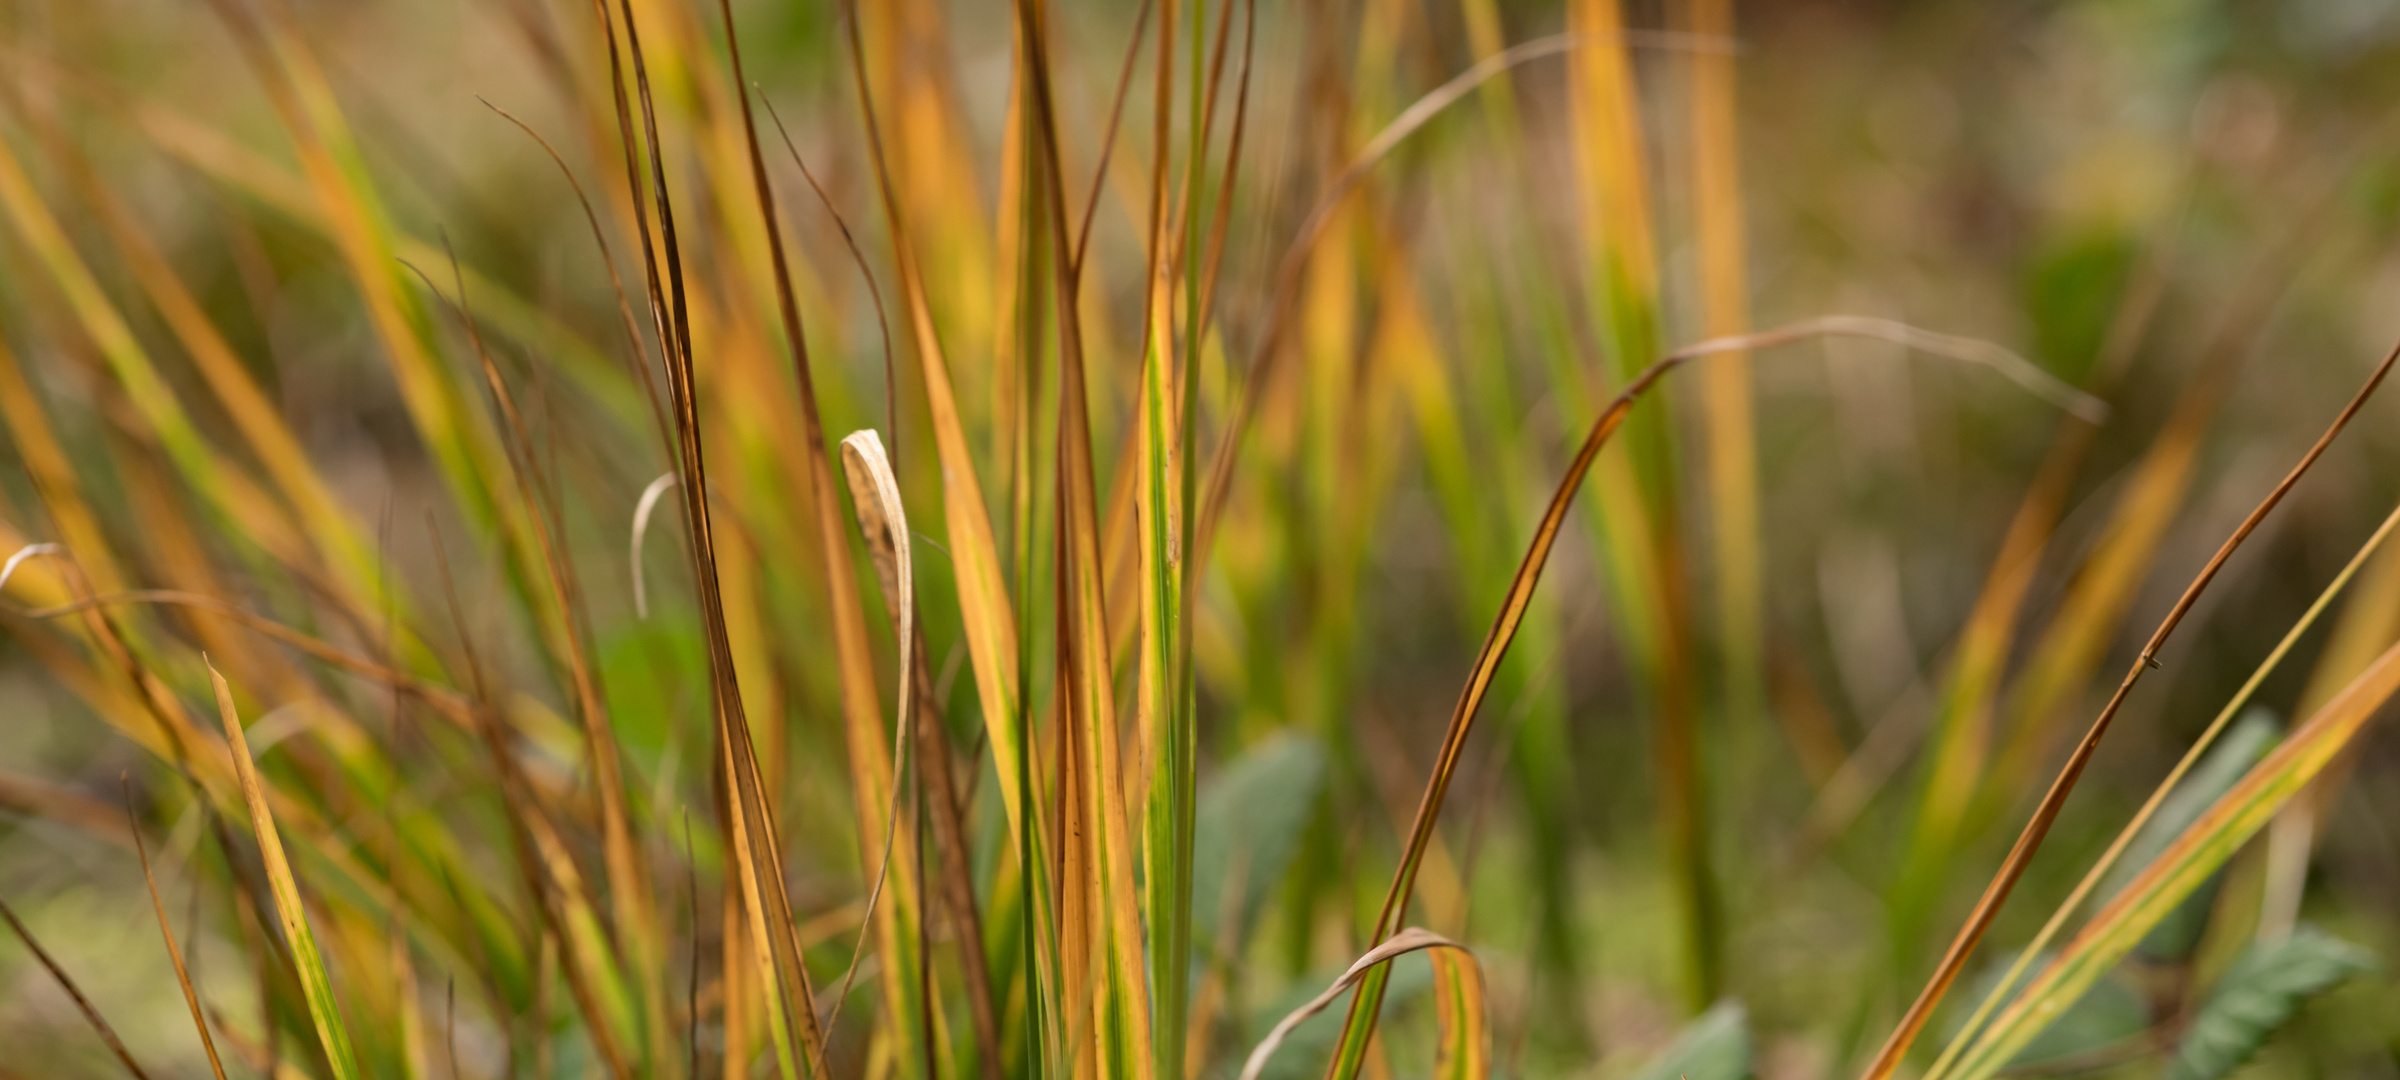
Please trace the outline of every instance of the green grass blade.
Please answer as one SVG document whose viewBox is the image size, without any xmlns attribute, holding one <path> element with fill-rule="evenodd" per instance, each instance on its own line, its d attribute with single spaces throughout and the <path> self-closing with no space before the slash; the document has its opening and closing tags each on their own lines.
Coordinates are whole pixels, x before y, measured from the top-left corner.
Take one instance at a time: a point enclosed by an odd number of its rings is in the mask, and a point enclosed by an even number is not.
<svg viewBox="0 0 2400 1080">
<path fill-rule="evenodd" d="M 2355 738 L 2400 686 L 2400 645 L 2387 650 L 2340 694 L 2288 738 L 2148 866 L 2078 934 L 1974 1042 L 1951 1075 L 1956 1080 L 1986 1080 L 2123 957 L 2205 881 Z"/>
<path fill-rule="evenodd" d="M 314 1025 L 335 1080 L 358 1080 L 361 1075 L 350 1037 L 316 938 L 311 930 L 297 882 L 282 846 L 261 780 L 253 764 L 227 681 L 211 667 L 209 674 L 244 799 L 262 855 L 275 906 Z"/>
</svg>

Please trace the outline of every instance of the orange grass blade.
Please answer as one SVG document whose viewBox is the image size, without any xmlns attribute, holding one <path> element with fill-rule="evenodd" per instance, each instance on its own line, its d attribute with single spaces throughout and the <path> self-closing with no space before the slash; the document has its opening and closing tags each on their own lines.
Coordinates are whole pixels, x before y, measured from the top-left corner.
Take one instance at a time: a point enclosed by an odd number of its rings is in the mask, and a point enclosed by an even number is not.
<svg viewBox="0 0 2400 1080">
<path fill-rule="evenodd" d="M 225 1073 L 212 1036 L 161 897 L 141 835 L 139 822 L 133 810 L 130 782 L 122 778 L 127 832 L 133 839 L 156 917 L 182 993 L 209 1062 L 215 1080 L 225 1080 Z"/>
<path fill-rule="evenodd" d="M 2327 429 L 2281 482 L 2253 509 L 2184 591 L 2141 651 L 2116 690 L 2068 759 L 1927 983 L 1863 1075 L 1868 1080 L 1888 1080 L 1973 952 L 2039 847 L 2107 728 L 2145 671 L 2155 663 L 2155 655 L 2232 554 L 2278 504 L 2357 413 L 2400 358 L 2400 348 L 2394 348 Z"/>
</svg>

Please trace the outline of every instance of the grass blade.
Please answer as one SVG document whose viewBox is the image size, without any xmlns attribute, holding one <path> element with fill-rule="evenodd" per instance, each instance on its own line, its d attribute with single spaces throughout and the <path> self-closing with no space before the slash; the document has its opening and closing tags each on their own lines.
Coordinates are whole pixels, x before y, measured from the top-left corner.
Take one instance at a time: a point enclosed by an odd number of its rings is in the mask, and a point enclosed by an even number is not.
<svg viewBox="0 0 2400 1080">
<path fill-rule="evenodd" d="M 284 851 L 261 779 L 254 766 L 226 680 L 211 667 L 208 671 L 240 786 L 260 849 L 275 906 L 317 1035 L 336 1080 L 358 1080 L 361 1076 L 352 1042 L 316 939 L 310 927 L 297 882 Z"/>
<path fill-rule="evenodd" d="M 133 810 L 130 783 L 124 781 L 125 812 L 128 832 L 134 842 L 157 920 L 181 990 L 207 1057 L 215 1080 L 225 1080 L 225 1073 L 196 991 L 193 985 L 158 888 L 141 834 L 139 822 Z"/>
<path fill-rule="evenodd" d="M 1463 949 L 1437 949 L 1430 951 L 1435 986 L 1437 1015 L 1441 1027 L 1433 1076 L 1437 1080 L 1487 1080 L 1491 1071 L 1490 1044 L 1483 976 L 1472 955 Z"/>
<path fill-rule="evenodd" d="M 1742 723 L 1764 715 L 1765 657 L 1764 590 L 1754 424 L 1748 358 L 1737 354 L 1723 357 L 1709 367 L 1702 388 L 1719 636 L 1729 715 Z M 1736 102 L 1736 68 L 1732 57 L 1716 50 L 1694 50 L 1687 54 L 1691 82 L 1689 113 L 1695 237 L 1702 291 L 1702 332 L 1715 338 L 1748 332 L 1748 291 Z M 1688 0 L 1691 32 L 1710 37 L 1731 37 L 1735 31 L 1732 0 Z"/>
<path fill-rule="evenodd" d="M 2109 725 L 2160 649 L 2225 563 L 2338 436 L 2400 359 L 2400 347 L 2393 349 L 2304 456 L 2235 529 L 2181 595 L 2149 639 L 2115 691 L 2059 773 L 1928 982 L 1864 1073 L 1867 1080 L 1888 1080 L 1956 978 L 2030 862 Z"/>
<path fill-rule="evenodd" d="M 2241 714 L 2254 693 L 2400 523 L 2400 507 L 2396 507 L 2326 587 L 2229 700 L 2143 805 L 2032 940 L 1960 1029 L 1961 1034 L 1927 1073 L 1928 1078 L 1943 1078 L 1987 1017 L 2000 1005 L 2034 958 L 2043 954 L 2076 911 L 2104 883 L 2119 893 L 2127 870 L 2118 862 L 2137 841 L 2149 848 L 2153 822 L 2190 771 L 2197 767 L 2222 734 Z M 2175 836 L 2189 830 L 2189 820 L 2177 824 Z M 2154 862 L 2156 850 L 2144 852 Z"/>
<path fill-rule="evenodd" d="M 1670 352 L 1637 375 L 1597 414 L 1577 453 L 1557 485 L 1510 584 L 1508 594 L 1470 670 L 1469 676 L 1454 709 L 1371 938 L 1380 941 L 1397 931 L 1472 724 L 1500 666 L 1523 623 L 1568 512 L 1601 451 L 1640 398 L 1670 372 L 1696 359 L 1733 352 L 1744 352 L 1827 334 L 1871 334 L 1964 362 L 1987 362 L 2039 392 L 2064 394 L 2071 404 L 2077 401 L 2074 391 L 2050 380 L 2024 360 L 1994 346 L 1880 321 L 1834 317 L 1807 321 L 1771 331 L 1701 342 Z M 1332 1080 L 1351 1080 L 1362 1061 L 1388 975 L 1388 967 L 1378 966 L 1361 978 L 1331 1069 Z M 2359 403 L 2354 401 L 2343 422 Z"/>
<path fill-rule="evenodd" d="M 2056 1015 L 2133 948 L 2228 859 L 2352 741 L 2400 687 L 2400 646 L 2392 647 L 2254 768 L 2094 917 L 2077 936 L 1976 1039 L 1951 1075 L 1964 1080 L 1982 1080 L 1992 1075 Z"/>
<path fill-rule="evenodd" d="M 148 1076 L 131 1055 L 122 1042 L 73 981 L 31 934 L 5 902 L 0 902 L 0 915 L 19 939 L 67 994 L 87 1022 L 108 1046 L 114 1055 L 137 1080 L 148 1080 Z"/>
<path fill-rule="evenodd" d="M 1275 1051 L 1300 1023 L 1321 1012 L 1347 991 L 1370 977 L 1371 972 L 1388 971 L 1388 962 L 1408 953 L 1423 950 L 1454 950 L 1466 954 L 1465 947 L 1440 935 L 1412 926 L 1400 931 L 1363 954 L 1321 993 L 1282 1018 L 1256 1046 L 1245 1062 L 1238 1080 L 1257 1080 Z M 1468 954 L 1468 965 L 1472 968 L 1472 956 Z"/>
</svg>

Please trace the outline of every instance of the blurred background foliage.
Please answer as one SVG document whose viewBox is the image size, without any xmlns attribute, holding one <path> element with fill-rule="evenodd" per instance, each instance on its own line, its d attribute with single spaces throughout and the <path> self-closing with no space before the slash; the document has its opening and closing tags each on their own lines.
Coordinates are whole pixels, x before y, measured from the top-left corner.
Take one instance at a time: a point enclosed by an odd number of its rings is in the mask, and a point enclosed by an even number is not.
<svg viewBox="0 0 2400 1080">
<path fill-rule="evenodd" d="M 1079 313 L 1114 679 L 1100 680 L 1131 733 L 1159 715 L 1136 688 L 1134 555 L 1153 169 L 1231 200 L 1211 308 L 1172 315 L 1199 451 L 1184 515 L 1208 500 L 1212 455 L 1245 430 L 1176 647 L 1189 650 L 1192 1075 L 1229 1078 L 1271 1023 L 1372 945 L 1367 939 L 1456 696 L 1545 504 L 1599 403 L 1668 347 L 1840 312 L 2001 343 L 2110 406 L 2097 426 L 1988 368 L 1913 357 L 1899 343 L 1832 336 L 1700 363 L 1638 408 L 1568 529 L 1459 764 L 1409 919 L 1476 952 L 1500 1076 L 1832 1077 L 1860 1069 L 1906 1006 L 2074 740 L 2194 571 L 2321 430 L 2400 333 L 2400 4 L 2384 0 L 1262 0 L 1208 99 L 1234 109 L 1233 63 L 1251 70 L 1239 162 L 1192 162 L 1189 88 L 1154 125 L 1157 14 L 1132 0 L 1050 0 L 1050 42 L 1066 208 L 1094 207 Z M 237 1076 L 278 1065 L 320 1075 L 320 1053 L 270 917 L 200 654 L 236 689 L 371 1076 L 603 1075 L 591 1018 L 621 1019 L 642 1075 L 766 1075 L 757 978 L 729 959 L 729 869 L 707 635 L 671 493 L 628 570 L 628 533 L 645 488 L 671 467 L 639 370 L 658 370 L 600 16 L 567 2 L 16 0 L 0 8 L 0 549 L 57 541 L 72 555 L 27 558 L 8 583 L 0 644 L 0 894 L 157 1075 L 199 1075 L 205 1065 L 129 846 L 136 826 Z M 814 371 L 804 420 L 758 222 L 722 24 L 714 4 L 641 0 L 641 26 L 691 287 L 718 570 L 742 698 L 770 779 L 790 896 L 821 1015 L 876 881 L 889 730 L 846 721 L 818 484 L 804 462 L 843 433 L 874 427 L 892 448 L 914 534 L 925 696 L 965 829 L 1008 1075 L 1029 1075 L 1024 897 L 979 658 L 969 654 L 951 451 L 938 445 L 924 323 L 941 346 L 1026 659 L 1025 709 L 1038 729 L 1067 693 L 1060 653 L 1056 328 L 1028 313 L 1044 242 L 1024 207 L 1023 47 L 1012 4 L 981 0 L 742 0 L 732 6 Z M 2165 955 L 2139 954 L 2008 1067 L 2025 1074 L 2227 1070 L 2175 1047 L 2247 942 L 2300 934 L 2308 976 L 2254 1075 L 2400 1077 L 2400 741 L 2370 726 L 2276 824 L 2240 849 Z M 1996 975 L 2400 495 L 2400 425 L 2377 399 L 2226 569 L 2132 699 L 1971 971 Z M 878 918 L 936 923 L 927 940 L 940 1030 L 920 1042 L 881 942 L 828 1035 L 844 1076 L 963 1072 L 989 1065 L 970 1044 L 969 970 L 943 889 L 943 853 L 909 815 Z M 2311 715 L 2400 635 L 2400 553 L 2377 555 L 2255 700 L 2290 721 Z M 30 954 L 0 946 L 0 1076 L 100 1075 L 116 1067 Z M 1508 46 L 1623 22 L 1622 44 L 1527 59 L 1477 86 L 1364 173 L 1293 274 L 1286 255 L 1344 168 L 1411 104 Z M 578 876 L 606 924 L 598 954 L 545 929 L 511 859 L 510 769 L 556 820 L 552 889 Z M 409 693 L 192 606 L 107 606 L 109 625 L 33 612 L 84 592 L 179 589 L 410 674 Z M 1402 1076 L 1435 1068 L 1435 972 L 1402 961 L 1368 1070 Z M 605 839 L 586 714 L 606 717 L 639 873 Z M 1340 1029 L 1328 1013 L 1289 1040 L 1268 1075 L 1322 1070 Z M 890 699 L 900 655 L 871 574 L 867 668 Z M 577 964 L 623 966 L 626 1001 L 593 1007 L 569 992 Z M 437 702 L 503 718 L 504 769 Z M 1725 61 L 1734 119 L 1711 143 L 1706 58 Z M 1178 50 L 1214 40 L 1222 0 L 1181 7 Z M 859 109 L 873 101 L 891 177 L 881 189 Z"/>
</svg>

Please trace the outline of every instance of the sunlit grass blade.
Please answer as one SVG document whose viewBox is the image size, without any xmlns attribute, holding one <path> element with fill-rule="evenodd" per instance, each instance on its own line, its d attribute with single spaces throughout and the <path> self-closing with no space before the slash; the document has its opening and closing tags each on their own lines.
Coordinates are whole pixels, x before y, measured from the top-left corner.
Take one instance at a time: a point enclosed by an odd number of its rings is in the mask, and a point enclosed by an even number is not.
<svg viewBox="0 0 2400 1080">
<path fill-rule="evenodd" d="M 1149 937 L 1150 1075 L 1170 1080 L 1183 1068 L 1188 1017 L 1193 829 L 1198 745 L 1188 681 L 1186 528 L 1190 518 L 1186 462 L 1190 418 L 1184 380 L 1199 358 L 1187 339 L 1179 351 L 1174 297 L 1179 278 L 1188 281 L 1179 254 L 1190 229 L 1190 201 L 1199 195 L 1197 184 L 1186 184 L 1183 228 L 1170 218 L 1168 183 L 1179 0 L 1165 0 L 1161 7 L 1156 59 L 1145 303 L 1135 495 L 1140 575 L 1140 642 L 1137 668 L 1136 765 L 1149 764 L 1142 824 L 1142 910 Z M 1189 165 L 1196 175 L 1201 162 L 1194 146 Z M 1190 138 L 1199 139 L 1202 126 L 1194 116 Z M 1187 309 L 1184 317 L 1197 323 L 1202 313 Z M 1192 109 L 1202 108 L 1195 84 Z M 1193 0 L 1195 20 L 1205 3 Z"/>
<path fill-rule="evenodd" d="M 1980 941 L 2040 845 L 2112 721 L 2161 648 L 2229 558 L 2290 491 L 2352 419 L 2400 359 L 2400 347 L 2394 347 L 2304 456 L 2242 521 L 2190 583 L 2150 637 L 2109 700 L 2067 760 L 1924 987 L 1864 1073 L 1867 1080 L 1889 1080 Z"/>
<path fill-rule="evenodd" d="M 1085 349 L 1075 268 L 1053 257 L 1052 299 L 1059 342 L 1058 419 L 1053 473 L 1056 492 L 1058 735 L 1063 823 L 1059 834 L 1061 967 L 1059 1028 L 1070 1034 L 1063 1046 L 1070 1057 L 1083 1055 L 1102 1080 L 1152 1080 L 1153 1027 L 1133 866 L 1136 838 L 1130 830 L 1113 686 L 1109 628 L 1104 595 L 1104 562 L 1094 475 Z M 1063 196 L 1058 185 L 1058 117 L 1049 79 L 1047 27 L 1034 0 L 1018 0 L 1018 29 L 1033 80 L 1033 111 L 1051 203 L 1046 212 L 1054 251 L 1069 250 Z"/>
<path fill-rule="evenodd" d="M 2264 760 L 2106 906 L 1978 1037 L 1951 1075 L 1967 1080 L 1985 1080 L 2098 978 L 2135 947 L 2151 929 L 2209 877 L 2349 744 L 2400 687 L 2400 645 L 2389 649 Z"/>
<path fill-rule="evenodd" d="M 2037 393 L 2062 396 L 2073 405 L 2098 407 L 2000 347 L 1936 334 L 1878 320 L 1826 317 L 1754 334 L 1708 340 L 1670 352 L 1635 376 L 1598 414 L 1550 498 L 1454 708 L 1382 910 L 1370 933 L 1379 942 L 1397 931 L 1472 724 L 1524 619 L 1575 497 L 1609 439 L 1624 422 L 1636 401 L 1670 372 L 1696 359 L 1731 352 L 1745 352 L 1828 334 L 1863 334 L 1883 337 L 1961 362 L 1990 364 Z M 1357 1075 L 1388 978 L 1388 967 L 1378 967 L 1363 975 L 1329 1071 L 1332 1080 L 1350 1080 Z"/>
<path fill-rule="evenodd" d="M 1764 589 L 1754 424 L 1748 363 L 1746 357 L 1726 356 L 1709 366 L 1702 386 L 1718 637 L 1727 713 L 1739 723 L 1763 716 L 1765 675 Z M 1704 334 L 1714 337 L 1748 332 L 1748 284 L 1736 99 L 1736 67 L 1732 57 L 1716 50 L 1696 49 L 1687 54 L 1690 77 L 1689 123 L 1695 241 L 1700 267 Z M 1735 14 L 1731 0 L 1688 0 L 1688 19 L 1693 34 L 1731 38 Z"/>
<path fill-rule="evenodd" d="M 1961 1028 L 1961 1038 L 1954 1040 L 1926 1075 L 1943 1076 L 1993 1010 L 2001 1004 L 2034 958 L 2044 953 L 2069 920 L 2101 884 L 2123 877 L 2126 871 L 2117 861 L 2141 838 L 2170 795 L 2248 704 L 2253 694 L 2400 523 L 2400 508 L 2395 508 L 2292 626 L 2193 743 L 2111 845 L 2089 869 L 2077 887 L 2058 908 Z"/>
<path fill-rule="evenodd" d="M 956 569 L 958 594 L 971 661 L 994 758 L 1002 777 L 1017 776 L 1027 748 L 1013 721 L 1020 713 L 1017 632 L 972 450 L 966 434 L 900 196 L 886 158 L 855 8 L 846 21 L 853 76 L 900 283 L 901 298 L 923 377 L 942 480 L 944 520 Z M 1026 811 L 1015 785 L 1004 785 L 1003 793 L 1010 818 L 1022 829 Z"/>
<path fill-rule="evenodd" d="M 299 977 L 316 1033 L 336 1080 L 358 1080 L 361 1075 L 348 1029 L 307 915 L 299 887 L 286 855 L 260 778 L 253 763 L 228 684 L 212 667 L 209 672 L 215 697 L 243 797 L 259 846 L 283 935 Z"/>
<path fill-rule="evenodd" d="M 901 674 L 896 698 L 895 747 L 887 754 L 882 745 L 882 717 L 864 611 L 851 561 L 817 397 L 811 354 L 794 294 L 774 198 L 757 138 L 730 5 L 720 1 L 720 14 L 725 25 L 754 198 L 769 249 L 777 311 L 793 358 L 806 444 L 803 453 L 826 583 L 831 595 L 845 732 L 861 857 L 877 851 L 870 897 L 890 891 L 889 902 L 872 913 L 872 930 L 885 965 L 886 1030 L 909 1050 L 899 1060 L 902 1077 L 925 1075 L 932 1069 L 936 1049 L 930 1036 L 930 989 L 922 975 L 921 905 L 916 870 L 919 860 L 911 855 L 892 866 L 891 847 L 901 814 L 900 783 L 893 770 L 907 768 L 904 755 L 912 733 L 915 600 L 905 534 L 890 549 L 895 553 Z M 874 488 L 889 528 L 905 530 L 896 483 L 885 465 L 885 487 Z M 901 1037 L 921 1024 L 927 1025 L 922 1039 Z M 854 472 L 853 454 L 845 443 L 845 472 Z M 921 840 L 912 826 L 907 843 L 913 853 Z"/>
<path fill-rule="evenodd" d="M 1487 1021 L 1487 1009 L 1482 972 L 1472 955 L 1461 949 L 1434 949 L 1430 954 L 1434 971 L 1436 1009 L 1441 1028 L 1433 1076 L 1438 1080 L 1485 1080 L 1491 1073 L 1490 1038 Z"/>
<path fill-rule="evenodd" d="M 666 177 L 646 59 L 630 0 L 619 3 L 625 46 L 620 54 L 617 25 L 604 0 L 593 0 L 609 49 L 611 88 L 628 188 L 633 194 L 652 321 L 665 362 L 688 547 L 708 648 L 715 751 L 727 782 L 721 812 L 734 857 L 727 865 L 733 893 L 741 897 L 768 1007 L 778 1066 L 788 1080 L 823 1063 L 823 1044 L 794 927 L 779 833 L 742 697 L 719 572 L 681 249 Z M 628 94 L 624 57 L 630 57 L 634 93 Z M 648 183 L 644 182 L 643 147 L 648 148 Z M 638 104 L 642 134 L 637 140 L 634 116 Z"/>
</svg>

